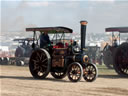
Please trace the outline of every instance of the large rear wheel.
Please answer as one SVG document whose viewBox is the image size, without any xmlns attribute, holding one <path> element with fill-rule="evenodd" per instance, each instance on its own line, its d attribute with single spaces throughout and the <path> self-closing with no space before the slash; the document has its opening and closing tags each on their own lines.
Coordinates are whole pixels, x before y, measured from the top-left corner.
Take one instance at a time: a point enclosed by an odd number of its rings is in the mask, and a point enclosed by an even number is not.
<svg viewBox="0 0 128 96">
<path fill-rule="evenodd" d="M 29 68 L 31 73 L 33 77 L 39 79 L 43 79 L 49 74 L 50 68 L 50 63 L 51 59 L 49 53 L 44 49 L 39 49 L 35 50 L 32 54 L 30 58 L 29 64 Z"/>
<path fill-rule="evenodd" d="M 114 56 L 114 64 L 113 65 L 116 72 L 120 75 L 124 76 L 128 76 L 128 43 L 124 43 L 122 44 L 117 48 L 115 53 Z"/>
</svg>

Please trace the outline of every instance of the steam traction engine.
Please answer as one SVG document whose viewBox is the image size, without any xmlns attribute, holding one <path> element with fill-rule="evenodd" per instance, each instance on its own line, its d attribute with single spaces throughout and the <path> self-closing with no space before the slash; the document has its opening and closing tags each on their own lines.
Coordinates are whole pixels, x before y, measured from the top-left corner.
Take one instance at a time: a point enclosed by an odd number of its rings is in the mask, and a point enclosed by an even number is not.
<svg viewBox="0 0 128 96">
<path fill-rule="evenodd" d="M 113 27 L 109 28 L 106 28 L 106 32 L 112 32 L 112 45 L 107 44 L 104 48 L 103 53 L 103 59 L 105 64 L 109 67 L 112 67 L 109 65 L 113 65 L 113 66 L 116 72 L 120 75 L 124 76 L 128 76 L 128 41 L 125 42 L 121 44 L 120 43 L 120 33 L 128 33 L 128 27 Z M 114 32 L 119 32 L 118 36 L 116 37 L 118 38 L 115 37 Z M 117 44 L 117 39 L 119 42 L 119 44 Z M 126 39 L 128 40 L 128 38 Z"/>
<path fill-rule="evenodd" d="M 98 72 L 96 65 L 89 62 L 89 58 L 88 57 L 83 50 L 85 48 L 85 44 L 86 28 L 87 22 L 85 21 L 81 21 L 81 50 L 80 47 L 75 43 L 77 42 L 71 42 L 70 44 L 66 42 L 64 42 L 65 34 L 72 33 L 72 29 L 65 27 L 52 27 L 34 28 L 26 28 L 26 31 L 33 31 L 34 33 L 33 46 L 33 50 L 34 50 L 31 55 L 29 63 L 29 68 L 31 73 L 34 78 L 40 79 L 44 79 L 49 73 L 50 72 L 53 77 L 57 79 L 61 79 L 65 77 L 67 75 L 70 81 L 75 82 L 79 81 L 81 79 L 82 75 L 84 79 L 89 82 L 93 81 L 97 78 Z M 38 31 L 42 34 L 43 32 L 47 32 L 49 34 L 54 34 L 53 39 L 55 36 L 54 44 L 51 40 L 51 43 L 46 46 L 47 47 L 41 48 L 34 45 L 38 44 L 38 39 L 36 40 L 37 35 L 36 34 L 37 30 Z M 57 36 L 60 34 L 62 34 L 61 36 Z M 60 37 L 60 39 L 57 38 Z M 59 43 L 58 41 L 59 39 Z"/>
<path fill-rule="evenodd" d="M 18 41 L 20 45 L 16 48 L 15 55 L 15 59 L 16 65 L 20 66 L 23 65 L 25 64 L 23 63 L 28 63 L 28 58 L 31 54 L 32 52 L 32 48 L 30 42 L 34 40 L 31 38 L 26 38 L 24 39 L 15 39 L 12 41 Z"/>
</svg>

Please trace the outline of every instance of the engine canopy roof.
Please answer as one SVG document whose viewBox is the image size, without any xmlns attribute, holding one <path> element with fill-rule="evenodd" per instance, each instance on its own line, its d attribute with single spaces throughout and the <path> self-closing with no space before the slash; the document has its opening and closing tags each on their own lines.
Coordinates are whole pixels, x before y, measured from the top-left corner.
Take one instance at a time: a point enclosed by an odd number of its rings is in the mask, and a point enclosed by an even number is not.
<svg viewBox="0 0 128 96">
<path fill-rule="evenodd" d="M 72 29 L 65 27 L 38 27 L 34 28 L 26 28 L 26 31 L 31 31 L 36 32 L 37 31 L 44 32 L 48 32 L 48 34 L 51 33 L 49 34 L 60 33 L 72 33 L 74 31 Z"/>
<path fill-rule="evenodd" d="M 124 33 L 128 33 L 128 27 L 108 27 L 110 28 L 106 28 L 105 31 L 108 32 L 117 32 Z"/>
</svg>

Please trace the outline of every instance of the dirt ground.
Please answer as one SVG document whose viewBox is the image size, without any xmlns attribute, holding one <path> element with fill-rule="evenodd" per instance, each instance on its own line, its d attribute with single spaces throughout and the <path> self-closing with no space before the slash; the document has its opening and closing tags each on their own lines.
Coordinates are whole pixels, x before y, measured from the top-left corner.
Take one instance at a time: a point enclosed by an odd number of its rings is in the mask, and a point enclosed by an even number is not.
<svg viewBox="0 0 128 96">
<path fill-rule="evenodd" d="M 83 78 L 80 82 L 74 83 L 70 82 L 67 77 L 61 80 L 54 79 L 50 74 L 45 80 L 39 80 L 33 79 L 33 78 L 30 73 L 28 67 L 10 66 L 0 65 L 0 96 L 128 96 L 128 78 L 122 78 L 117 75 L 114 71 L 106 72 L 103 71 L 107 69 L 100 69 L 99 67 L 99 76 L 96 80 L 96 81 L 89 83 L 91 82 L 86 82 Z"/>
</svg>

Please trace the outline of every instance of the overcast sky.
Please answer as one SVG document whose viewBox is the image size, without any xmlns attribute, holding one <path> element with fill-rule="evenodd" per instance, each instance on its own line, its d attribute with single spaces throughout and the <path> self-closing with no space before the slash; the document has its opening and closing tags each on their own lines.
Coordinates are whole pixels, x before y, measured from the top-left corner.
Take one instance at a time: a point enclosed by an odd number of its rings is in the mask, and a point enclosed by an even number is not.
<svg viewBox="0 0 128 96">
<path fill-rule="evenodd" d="M 1 32 L 20 32 L 25 31 L 25 28 L 28 27 L 42 27 L 59 26 L 63 26 L 71 28 L 75 31 L 73 32 L 80 32 L 80 23 L 78 23 L 82 20 L 86 20 L 88 21 L 87 30 L 88 33 L 104 33 L 106 27 L 126 26 L 128 26 L 128 1 L 126 0 L 57 0 L 30 0 L 11 0 L 13 1 L 7 0 L 1 0 Z"/>
</svg>

